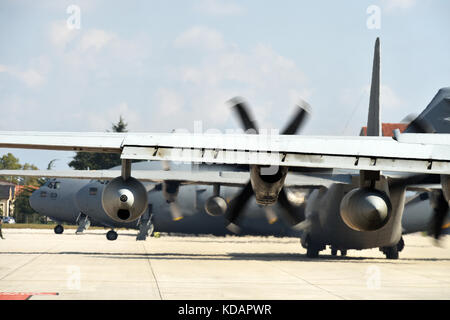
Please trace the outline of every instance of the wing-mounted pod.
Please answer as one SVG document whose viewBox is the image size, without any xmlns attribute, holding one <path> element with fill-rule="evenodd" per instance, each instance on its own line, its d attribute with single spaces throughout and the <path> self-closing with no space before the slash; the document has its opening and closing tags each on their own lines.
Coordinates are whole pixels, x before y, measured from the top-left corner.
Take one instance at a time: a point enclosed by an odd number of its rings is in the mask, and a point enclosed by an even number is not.
<svg viewBox="0 0 450 320">
<path fill-rule="evenodd" d="M 121 177 L 117 177 L 107 184 L 102 193 L 102 204 L 103 208 L 108 215 L 109 216 L 116 221 L 121 222 L 130 222 L 138 219 L 145 211 L 148 204 L 147 193 L 143 184 L 138 180 L 130 176 L 126 181 Z"/>
<path fill-rule="evenodd" d="M 132 177 L 131 176 L 131 160 L 122 160 L 122 175 L 115 178 L 107 184 L 103 190 L 101 200 L 102 206 L 106 213 L 114 220 L 120 222 L 131 222 L 138 219 L 146 211 L 148 204 L 148 200 L 146 188 L 140 181 Z"/>
<path fill-rule="evenodd" d="M 392 207 L 389 197 L 382 191 L 371 188 L 356 188 L 347 193 L 342 200 L 340 206 L 340 212 L 342 220 L 352 229 L 358 231 L 372 231 L 380 229 L 388 222 L 391 215 Z"/>
<path fill-rule="evenodd" d="M 220 185 L 214 185 L 213 195 L 207 199 L 204 206 L 205 208 L 206 213 L 212 216 L 221 216 L 225 214 L 228 208 L 228 204 L 224 198 L 220 196 Z"/>
</svg>

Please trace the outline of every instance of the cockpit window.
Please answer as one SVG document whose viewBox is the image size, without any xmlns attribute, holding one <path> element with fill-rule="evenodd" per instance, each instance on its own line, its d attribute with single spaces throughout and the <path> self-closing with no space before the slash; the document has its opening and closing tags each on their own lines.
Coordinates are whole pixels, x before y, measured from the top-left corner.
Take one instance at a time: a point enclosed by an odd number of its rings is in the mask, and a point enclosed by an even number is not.
<svg viewBox="0 0 450 320">
<path fill-rule="evenodd" d="M 59 189 L 60 187 L 60 182 L 49 182 L 47 186 L 50 189 Z"/>
<path fill-rule="evenodd" d="M 109 182 L 109 180 L 96 180 L 98 183 L 103 184 L 108 184 Z"/>
</svg>

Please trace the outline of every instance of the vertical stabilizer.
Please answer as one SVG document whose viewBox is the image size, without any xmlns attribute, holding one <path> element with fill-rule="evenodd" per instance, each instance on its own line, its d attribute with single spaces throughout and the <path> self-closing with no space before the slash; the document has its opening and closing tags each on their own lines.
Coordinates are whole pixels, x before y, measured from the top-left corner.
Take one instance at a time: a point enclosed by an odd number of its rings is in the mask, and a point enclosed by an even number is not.
<svg viewBox="0 0 450 320">
<path fill-rule="evenodd" d="M 369 108 L 367 128 L 367 136 L 382 136 L 380 114 L 380 41 L 377 37 L 375 44 L 373 64 L 372 73 L 371 88 L 370 93 Z"/>
</svg>

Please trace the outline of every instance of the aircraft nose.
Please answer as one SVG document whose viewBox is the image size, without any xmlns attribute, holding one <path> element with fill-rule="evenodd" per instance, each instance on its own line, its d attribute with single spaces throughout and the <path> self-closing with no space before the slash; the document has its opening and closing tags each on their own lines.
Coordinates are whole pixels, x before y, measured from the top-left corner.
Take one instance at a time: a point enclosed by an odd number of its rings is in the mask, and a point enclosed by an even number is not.
<svg viewBox="0 0 450 320">
<path fill-rule="evenodd" d="M 39 212 L 41 207 L 41 200 L 39 195 L 40 195 L 41 190 L 39 189 L 38 189 L 33 192 L 32 193 L 29 198 L 29 202 L 31 207 L 34 211 Z"/>
</svg>

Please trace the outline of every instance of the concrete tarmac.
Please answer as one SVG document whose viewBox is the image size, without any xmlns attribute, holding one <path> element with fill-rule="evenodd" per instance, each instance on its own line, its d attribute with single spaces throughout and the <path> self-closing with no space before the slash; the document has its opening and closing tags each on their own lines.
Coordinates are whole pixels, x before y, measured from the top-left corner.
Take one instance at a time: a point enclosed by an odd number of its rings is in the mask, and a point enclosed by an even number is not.
<svg viewBox="0 0 450 320">
<path fill-rule="evenodd" d="M 92 230 L 76 236 L 73 230 L 67 230 L 61 235 L 54 234 L 52 230 L 3 229 L 6 240 L 0 240 L 0 297 L 21 293 L 29 295 L 31 299 L 231 299 L 450 299 L 450 237 L 446 237 L 439 247 L 434 246 L 431 239 L 418 234 L 405 236 L 405 247 L 398 260 L 387 260 L 378 249 L 358 251 L 349 249 L 347 257 L 332 257 L 329 250 L 323 251 L 318 259 L 308 259 L 297 238 L 255 237 L 171 236 L 163 234 L 160 238 L 150 238 L 146 241 L 135 241 L 136 231 L 120 231 L 117 241 L 107 241 L 105 235 L 106 231 Z"/>
</svg>

